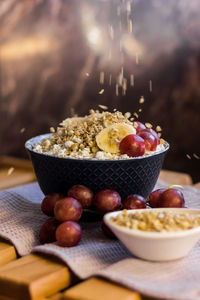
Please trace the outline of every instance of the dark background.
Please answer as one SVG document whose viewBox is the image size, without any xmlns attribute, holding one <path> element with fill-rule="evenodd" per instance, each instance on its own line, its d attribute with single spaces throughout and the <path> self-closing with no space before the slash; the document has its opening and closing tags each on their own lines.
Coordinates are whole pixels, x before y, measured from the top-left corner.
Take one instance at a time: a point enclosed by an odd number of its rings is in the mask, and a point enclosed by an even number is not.
<svg viewBox="0 0 200 300">
<path fill-rule="evenodd" d="M 200 4 L 200 0 L 167 0 L 143 0 L 133 1 L 131 15 L 133 22 L 133 35 L 127 35 L 125 10 L 122 14 L 122 37 L 127 39 L 123 49 L 125 77 L 129 78 L 130 73 L 135 75 L 135 87 L 128 87 L 126 96 L 116 96 L 114 79 L 121 66 L 121 55 L 118 48 L 119 44 L 119 19 L 116 12 L 117 6 L 126 7 L 126 0 L 123 5 L 119 0 L 108 1 L 92 0 L 26 0 L 16 1 L 10 0 L 0 1 L 0 140 L 0 154 L 12 155 L 22 157 L 27 157 L 24 147 L 24 143 L 28 138 L 49 131 L 49 126 L 56 126 L 63 119 L 70 116 L 75 112 L 81 115 L 86 114 L 90 108 L 98 108 L 98 104 L 105 104 L 111 109 L 116 108 L 124 112 L 128 111 L 133 112 L 143 109 L 139 117 L 140 121 L 148 121 L 155 126 L 159 124 L 163 129 L 163 137 L 172 145 L 165 162 L 164 168 L 190 173 L 195 181 L 200 181 L 200 160 L 194 157 L 193 153 L 200 155 Z M 113 26 L 115 36 L 112 43 L 108 38 L 108 25 Z M 105 86 L 99 86 L 99 71 L 105 71 Z M 146 102 L 140 106 L 138 100 L 142 94 Z M 109 74 L 112 74 L 113 82 L 111 86 L 108 85 Z M 149 79 L 153 84 L 153 91 L 149 92 Z M 109 48 L 112 47 L 112 58 L 108 59 Z M 139 65 L 135 59 L 136 51 L 139 55 Z M 100 88 L 104 88 L 104 93 L 99 95 Z M 186 158 L 186 154 L 190 155 L 191 159 Z M 26 128 L 22 134 L 21 128 Z"/>
</svg>

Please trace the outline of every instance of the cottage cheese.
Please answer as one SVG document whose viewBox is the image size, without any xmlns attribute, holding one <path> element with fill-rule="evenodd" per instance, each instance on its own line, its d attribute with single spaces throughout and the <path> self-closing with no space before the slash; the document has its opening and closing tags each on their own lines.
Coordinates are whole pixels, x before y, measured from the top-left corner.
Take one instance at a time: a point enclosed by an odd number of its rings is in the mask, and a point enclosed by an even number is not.
<svg viewBox="0 0 200 300">
<path fill-rule="evenodd" d="M 104 111 L 102 112 L 91 110 L 89 115 L 84 117 L 78 117 L 68 118 L 64 120 L 56 130 L 54 128 L 50 128 L 51 133 L 52 133 L 50 137 L 44 139 L 36 145 L 35 145 L 34 149 L 36 152 L 48 154 L 60 157 L 64 157 L 79 158 L 81 159 L 86 158 L 99 160 L 120 159 L 132 159 L 128 155 L 119 153 L 111 153 L 103 151 L 99 148 L 97 144 L 96 139 L 97 134 L 101 132 L 105 128 L 114 124 L 127 124 L 130 128 L 130 126 L 134 127 L 132 121 L 130 121 L 131 115 L 130 113 L 125 113 L 124 115 L 118 111 L 110 112 Z M 162 139 L 162 143 L 158 145 L 155 151 L 146 151 L 144 155 L 149 155 L 165 150 L 164 141 Z M 115 136 L 118 133 L 114 132 Z"/>
</svg>

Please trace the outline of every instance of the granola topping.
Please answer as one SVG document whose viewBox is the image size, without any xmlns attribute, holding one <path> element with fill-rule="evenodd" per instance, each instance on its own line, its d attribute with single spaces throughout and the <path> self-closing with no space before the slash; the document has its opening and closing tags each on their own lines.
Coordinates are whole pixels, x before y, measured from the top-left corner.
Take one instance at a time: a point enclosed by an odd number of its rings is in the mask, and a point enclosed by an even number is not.
<svg viewBox="0 0 200 300">
<path fill-rule="evenodd" d="M 68 118 L 61 122 L 56 130 L 52 127 L 50 128 L 51 136 L 47 138 L 45 138 L 34 147 L 34 151 L 38 152 L 53 155 L 60 157 L 85 158 L 102 159 L 125 159 L 132 158 L 125 154 L 122 154 L 116 151 L 113 153 L 102 151 L 97 144 L 96 136 L 106 128 L 111 128 L 108 136 L 111 138 L 109 147 L 112 147 L 112 138 L 118 143 L 121 141 L 117 138 L 119 135 L 118 129 L 112 128 L 112 126 L 116 124 L 116 128 L 124 128 L 126 129 L 131 127 L 134 133 L 135 129 L 132 122 L 130 121 L 131 113 L 128 112 L 124 114 L 118 111 L 114 110 L 114 112 L 101 111 L 91 109 L 89 114 L 84 117 L 76 117 Z M 164 145 L 161 144 L 157 146 L 156 153 L 165 149 Z M 151 154 L 151 151 L 146 151 L 145 155 Z"/>
<path fill-rule="evenodd" d="M 115 217 L 112 217 L 109 219 L 117 225 L 131 229 L 138 230 L 153 232 L 171 232 L 184 230 L 188 230 L 200 226 L 200 215 L 193 215 L 187 212 L 183 212 L 177 213 L 170 211 L 157 212 L 149 210 L 140 212 L 131 213 L 124 209 L 121 214 L 120 214 Z"/>
</svg>

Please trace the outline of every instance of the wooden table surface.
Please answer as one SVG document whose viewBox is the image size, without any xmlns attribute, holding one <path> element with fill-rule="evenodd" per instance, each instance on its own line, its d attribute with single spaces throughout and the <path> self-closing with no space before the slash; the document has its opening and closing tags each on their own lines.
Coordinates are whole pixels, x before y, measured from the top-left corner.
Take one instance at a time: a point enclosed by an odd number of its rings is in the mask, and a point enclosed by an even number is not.
<svg viewBox="0 0 200 300">
<path fill-rule="evenodd" d="M 132 290 L 100 278 L 91 278 L 82 282 L 72 274 L 66 265 L 57 259 L 51 256 L 35 254 L 31 254 L 23 257 L 18 257 L 14 247 L 5 240 L 0 239 L 0 300 L 18 299 L 19 300 L 37 300 L 44 299 L 59 300 L 63 299 L 76 300 L 139 300 L 147 298 Z M 0 160 L 0 189 L 7 188 L 35 181 L 35 177 L 30 162 L 23 160 L 7 157 L 2 157 Z M 170 184 L 179 184 L 192 185 L 192 179 L 188 174 L 180 173 L 164 170 L 162 170 L 159 178 Z M 7 171 L 12 167 L 12 175 Z M 195 186 L 200 188 L 200 183 Z"/>
</svg>

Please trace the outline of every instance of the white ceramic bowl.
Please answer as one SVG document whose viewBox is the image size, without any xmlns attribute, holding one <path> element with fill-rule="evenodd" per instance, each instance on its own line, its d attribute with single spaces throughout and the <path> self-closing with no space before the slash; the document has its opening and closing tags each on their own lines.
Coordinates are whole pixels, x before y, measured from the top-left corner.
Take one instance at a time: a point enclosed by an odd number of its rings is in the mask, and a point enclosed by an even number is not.
<svg viewBox="0 0 200 300">
<path fill-rule="evenodd" d="M 104 220 L 107 225 L 114 233 L 119 239 L 128 249 L 134 255 L 143 259 L 153 261 L 166 261 L 178 259 L 183 257 L 187 255 L 188 253 L 197 242 L 200 238 L 200 226 L 189 230 L 184 230 L 176 232 L 148 232 L 126 228 L 120 226 L 115 224 L 114 222 L 110 221 L 110 217 L 116 216 L 122 213 L 122 211 L 118 211 L 109 213 L 104 216 Z M 160 208 L 158 209 L 149 209 L 149 211 L 164 211 L 185 212 L 195 214 L 200 214 L 200 209 L 174 208 Z M 148 211 L 145 209 L 141 209 L 139 210 L 130 210 L 127 212 L 133 213 L 137 211 Z"/>
</svg>

